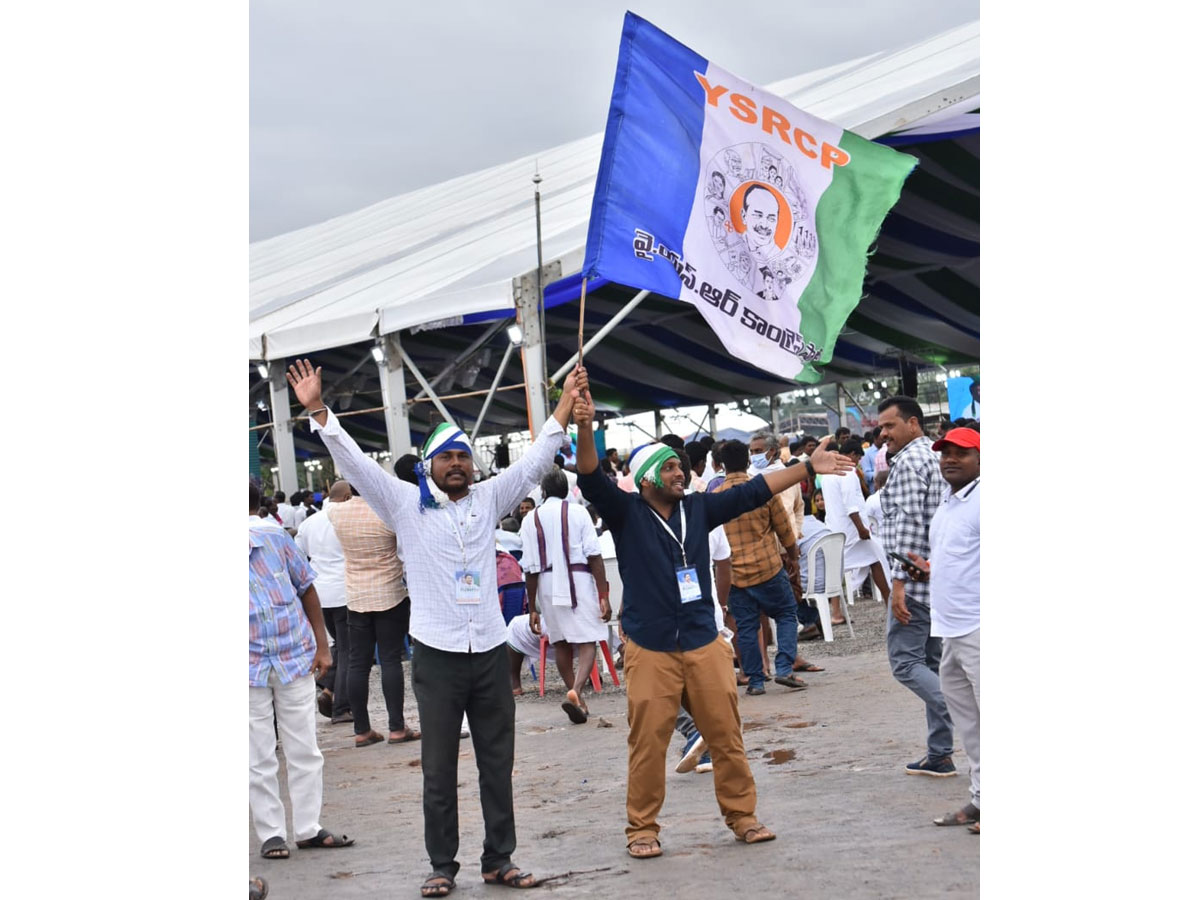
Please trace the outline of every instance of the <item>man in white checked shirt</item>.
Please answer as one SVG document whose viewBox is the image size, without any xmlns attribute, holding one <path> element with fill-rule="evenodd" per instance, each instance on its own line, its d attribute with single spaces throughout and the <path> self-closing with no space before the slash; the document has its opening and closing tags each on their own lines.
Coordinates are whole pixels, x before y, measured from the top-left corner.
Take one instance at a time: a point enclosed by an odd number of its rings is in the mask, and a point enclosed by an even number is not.
<svg viewBox="0 0 1200 900">
<path fill-rule="evenodd" d="M 481 866 L 485 882 L 503 882 L 515 887 L 534 887 L 538 880 L 515 867 L 510 858 L 516 843 L 512 796 L 515 704 L 509 682 L 505 625 L 497 598 L 494 525 L 508 514 L 552 466 L 576 398 L 588 385 L 582 366 L 567 376 L 560 401 L 531 448 L 508 469 L 497 477 L 472 486 L 473 464 L 467 437 L 450 424 L 437 427 L 426 442 L 417 487 L 393 477 L 362 453 L 321 400 L 321 373 L 306 360 L 290 365 L 287 378 L 342 474 L 355 486 L 377 515 L 395 531 L 404 549 L 408 587 L 412 601 L 410 633 L 413 643 L 411 676 L 421 718 L 425 840 L 433 871 L 421 888 L 423 897 L 445 896 L 453 889 L 458 869 L 457 768 L 459 729 L 465 711 L 476 753 L 485 835 Z M 448 498 L 445 503 L 435 502 L 426 482 L 427 476 Z"/>
<path fill-rule="evenodd" d="M 895 395 L 879 403 L 879 424 L 890 454 L 888 479 L 880 495 L 883 543 L 886 551 L 904 556 L 913 553 L 927 559 L 930 553 L 929 532 L 931 522 L 942 501 L 947 484 L 941 474 L 931 441 L 924 435 L 924 417 L 920 405 L 912 398 Z M 888 658 L 895 678 L 923 701 L 926 707 L 927 749 L 925 758 L 905 766 L 908 774 L 942 777 L 955 776 L 956 768 L 951 757 L 953 746 L 953 725 L 940 687 L 939 668 L 942 656 L 942 640 L 931 633 L 930 592 L 928 582 L 913 581 L 903 563 L 893 562 L 887 633 Z"/>
</svg>

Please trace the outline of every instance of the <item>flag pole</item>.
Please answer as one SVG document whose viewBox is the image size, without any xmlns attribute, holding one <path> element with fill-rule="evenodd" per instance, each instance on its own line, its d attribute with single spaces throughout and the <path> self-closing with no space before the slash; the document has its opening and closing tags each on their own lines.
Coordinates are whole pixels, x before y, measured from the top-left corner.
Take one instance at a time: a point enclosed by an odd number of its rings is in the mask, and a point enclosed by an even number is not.
<svg viewBox="0 0 1200 900">
<path fill-rule="evenodd" d="M 584 276 L 581 281 L 581 288 L 578 333 L 578 362 L 581 366 L 584 352 L 584 343 L 583 336 L 587 278 Z"/>
</svg>

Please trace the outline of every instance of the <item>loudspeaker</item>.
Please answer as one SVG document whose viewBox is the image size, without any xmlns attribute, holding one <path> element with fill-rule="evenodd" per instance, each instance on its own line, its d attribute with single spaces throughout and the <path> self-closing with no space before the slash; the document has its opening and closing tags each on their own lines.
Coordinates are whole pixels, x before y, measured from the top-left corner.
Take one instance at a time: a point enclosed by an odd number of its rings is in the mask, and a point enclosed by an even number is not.
<svg viewBox="0 0 1200 900">
<path fill-rule="evenodd" d="M 900 359 L 901 389 L 902 394 L 915 399 L 917 395 L 917 366 L 905 359 Z"/>
<path fill-rule="evenodd" d="M 501 443 L 496 446 L 494 465 L 495 468 L 507 468 L 511 465 L 510 460 L 510 453 L 508 444 Z"/>
</svg>

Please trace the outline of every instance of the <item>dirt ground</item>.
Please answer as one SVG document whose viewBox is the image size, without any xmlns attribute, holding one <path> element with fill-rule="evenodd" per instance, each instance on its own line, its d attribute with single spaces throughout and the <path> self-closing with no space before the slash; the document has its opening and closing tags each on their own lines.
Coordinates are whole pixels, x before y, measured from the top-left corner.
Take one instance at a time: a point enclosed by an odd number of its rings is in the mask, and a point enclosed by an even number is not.
<svg viewBox="0 0 1200 900">
<path fill-rule="evenodd" d="M 565 692 L 551 661 L 547 667 L 547 694 L 541 699 L 526 669 L 523 696 L 517 699 L 514 783 L 518 843 L 513 862 L 549 881 L 538 891 L 563 897 L 589 897 L 611 892 L 648 897 L 727 898 L 732 890 L 770 896 L 849 898 L 975 897 L 979 892 L 979 841 L 963 828 L 937 828 L 931 819 L 969 800 L 965 758 L 956 743 L 956 778 L 907 777 L 904 765 L 924 755 L 924 705 L 890 676 L 883 645 L 883 605 L 861 600 L 854 606 L 855 639 L 837 627 L 835 641 L 801 643 L 801 654 L 828 670 L 804 676 L 810 688 L 796 693 L 768 681 L 766 695 L 740 699 L 746 747 L 758 788 L 760 819 L 779 835 L 777 841 L 751 846 L 737 843 L 722 822 L 708 774 L 674 774 L 682 739 L 675 737 L 669 750 L 666 800 L 660 817 L 663 857 L 636 861 L 626 854 L 623 835 L 627 729 L 624 691 L 606 683 L 601 695 L 587 697 L 592 716 L 585 725 L 573 726 L 560 708 Z M 416 895 L 429 867 L 423 844 L 419 744 L 354 748 L 352 728 L 318 716 L 318 740 L 325 757 L 323 826 L 357 839 L 352 848 L 325 851 L 293 849 L 289 861 L 263 860 L 251 826 L 249 872 L 269 879 L 271 898 L 302 900 Z M 495 896 L 499 889 L 484 886 L 478 876 L 482 829 L 473 747 L 467 739 L 460 748 L 460 870 L 455 896 Z M 387 726 L 375 671 L 372 675 L 372 723 L 381 732 Z M 411 727 L 420 727 L 409 683 L 405 710 Z"/>
</svg>

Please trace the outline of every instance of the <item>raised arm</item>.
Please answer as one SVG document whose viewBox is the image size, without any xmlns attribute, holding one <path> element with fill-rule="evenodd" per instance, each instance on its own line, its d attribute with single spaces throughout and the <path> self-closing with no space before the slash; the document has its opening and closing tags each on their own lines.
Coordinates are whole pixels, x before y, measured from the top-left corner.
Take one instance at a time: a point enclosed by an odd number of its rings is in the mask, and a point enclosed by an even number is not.
<svg viewBox="0 0 1200 900">
<path fill-rule="evenodd" d="M 599 461 L 592 426 L 595 410 L 590 394 L 585 384 L 584 389 L 575 391 L 574 404 L 574 414 L 579 432 L 576 451 L 576 471 L 581 475 L 593 473 L 599 467 Z"/>
<path fill-rule="evenodd" d="M 500 516 L 511 510 L 552 466 L 554 458 L 561 445 L 561 436 L 570 420 L 573 403 L 572 393 L 580 383 L 586 390 L 587 382 L 586 370 L 578 366 L 567 377 L 564 383 L 563 394 L 556 406 L 552 418 L 547 420 L 531 448 L 508 469 L 495 479 L 496 514 Z"/>
<path fill-rule="evenodd" d="M 585 384 L 584 390 L 574 390 L 574 416 L 578 430 L 576 461 L 580 489 L 587 501 L 595 506 L 596 510 L 610 528 L 621 526 L 624 521 L 626 505 L 631 496 L 615 486 L 608 478 L 598 473 L 599 463 L 592 426 L 595 414 L 594 404 Z"/>
<path fill-rule="evenodd" d="M 289 366 L 287 378 L 298 400 L 310 414 L 313 429 L 317 432 L 343 475 L 365 499 L 376 514 L 391 527 L 406 509 L 415 514 L 418 510 L 418 489 L 388 474 L 373 460 L 366 456 L 353 439 L 341 428 L 336 416 L 322 402 L 321 367 L 314 369 L 306 358 Z"/>
<path fill-rule="evenodd" d="M 856 463 L 849 457 L 826 449 L 833 436 L 827 436 L 821 440 L 811 456 L 808 465 L 803 464 L 768 473 L 762 476 L 773 494 L 777 494 L 806 479 L 812 474 L 833 475 L 845 474 L 854 470 Z"/>
</svg>

